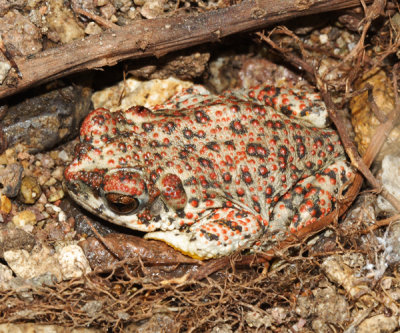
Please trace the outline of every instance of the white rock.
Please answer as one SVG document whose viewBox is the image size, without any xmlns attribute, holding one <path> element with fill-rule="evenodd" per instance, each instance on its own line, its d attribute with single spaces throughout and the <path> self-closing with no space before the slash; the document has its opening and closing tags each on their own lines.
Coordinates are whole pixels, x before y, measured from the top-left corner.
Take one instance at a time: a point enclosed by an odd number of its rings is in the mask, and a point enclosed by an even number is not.
<svg viewBox="0 0 400 333">
<path fill-rule="evenodd" d="M 81 276 L 90 272 L 91 269 L 82 249 L 77 245 L 69 245 L 59 248 L 55 251 L 48 247 L 43 245 L 39 245 L 34 248 L 31 253 L 25 250 L 11 250 L 4 252 L 4 258 L 9 266 L 16 275 L 24 279 L 31 279 L 46 274 L 52 274 L 56 277 L 57 281 L 67 280 Z"/>
<path fill-rule="evenodd" d="M 70 279 L 82 276 L 84 274 L 91 272 L 91 267 L 90 269 L 89 263 L 81 247 L 77 245 L 70 245 L 62 248 L 58 252 L 58 261 L 60 265 L 62 275 L 64 280 Z"/>
<path fill-rule="evenodd" d="M 396 198 L 400 198 L 400 156 L 386 155 L 382 161 L 382 166 L 381 179 L 383 187 L 390 193 L 396 197 Z M 378 208 L 385 211 L 389 211 L 396 212 L 392 205 L 385 199 L 379 195 L 377 200 Z"/>
<path fill-rule="evenodd" d="M 383 314 L 381 314 L 369 318 L 365 320 L 359 325 L 357 329 L 357 333 L 369 333 L 373 332 L 388 333 L 392 332 L 398 327 L 398 323 L 395 316 L 388 317 Z"/>
<path fill-rule="evenodd" d="M 9 289 L 9 282 L 13 279 L 13 275 L 12 270 L 7 267 L 6 265 L 0 264 L 0 290 L 4 290 Z"/>
<path fill-rule="evenodd" d="M 51 249 L 45 246 L 36 246 L 31 253 L 23 249 L 21 250 L 10 250 L 4 252 L 4 258 L 9 266 L 17 276 L 26 279 L 34 278 L 46 273 L 52 273 L 60 282 L 62 278 L 59 265 L 56 256 L 52 253 Z"/>
<path fill-rule="evenodd" d="M 92 95 L 92 101 L 95 108 L 103 107 L 113 111 L 120 110 L 118 109 L 126 110 L 132 106 L 141 105 L 147 107 L 151 107 L 163 103 L 177 93 L 186 88 L 192 87 L 193 83 L 186 81 L 179 80 L 174 78 L 170 78 L 163 80 L 157 79 L 146 81 L 140 81 L 129 77 L 127 80 L 121 82 L 116 85 L 109 87 L 97 92 Z"/>
<path fill-rule="evenodd" d="M 7 76 L 11 68 L 11 66 L 8 62 L 2 61 L 0 63 L 0 83 L 1 85 Z"/>
</svg>

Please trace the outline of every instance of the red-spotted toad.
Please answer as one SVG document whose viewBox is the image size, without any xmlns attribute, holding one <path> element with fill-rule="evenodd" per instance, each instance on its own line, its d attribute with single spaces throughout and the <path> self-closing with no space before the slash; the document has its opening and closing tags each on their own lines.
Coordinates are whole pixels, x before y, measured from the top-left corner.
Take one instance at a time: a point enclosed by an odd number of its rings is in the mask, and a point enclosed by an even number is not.
<svg viewBox="0 0 400 333">
<path fill-rule="evenodd" d="M 176 96 L 166 103 L 151 110 L 140 106 L 113 113 L 105 109 L 91 111 L 81 126 L 81 144 L 77 146 L 76 157 L 65 171 L 66 185 L 71 196 L 86 209 L 113 223 L 146 232 L 145 238 L 162 240 L 189 256 L 203 259 L 227 255 L 240 248 L 256 244 L 265 233 L 276 236 L 295 231 L 315 221 L 333 210 L 338 192 L 350 178 L 353 172 L 346 162 L 343 148 L 335 131 L 331 129 L 324 129 L 327 114 L 325 106 L 318 95 L 312 92 L 263 86 L 248 90 L 229 91 L 219 96 L 212 95 L 199 85 Z"/>
</svg>

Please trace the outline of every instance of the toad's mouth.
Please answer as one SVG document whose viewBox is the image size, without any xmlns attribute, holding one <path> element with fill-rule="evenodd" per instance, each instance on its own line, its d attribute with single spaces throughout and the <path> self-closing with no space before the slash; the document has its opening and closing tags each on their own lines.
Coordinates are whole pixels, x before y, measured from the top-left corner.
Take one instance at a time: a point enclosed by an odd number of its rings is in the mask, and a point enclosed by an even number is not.
<svg viewBox="0 0 400 333">
<path fill-rule="evenodd" d="M 104 193 L 100 190 L 94 189 L 80 180 L 65 181 L 64 185 L 71 198 L 88 211 L 112 223 L 120 225 L 131 229 L 145 232 L 149 232 L 160 229 L 165 230 L 170 230 L 174 229 L 173 220 L 176 220 L 176 214 L 173 209 L 168 208 L 160 197 L 145 204 L 140 203 L 137 198 L 129 195 L 113 192 Z"/>
</svg>

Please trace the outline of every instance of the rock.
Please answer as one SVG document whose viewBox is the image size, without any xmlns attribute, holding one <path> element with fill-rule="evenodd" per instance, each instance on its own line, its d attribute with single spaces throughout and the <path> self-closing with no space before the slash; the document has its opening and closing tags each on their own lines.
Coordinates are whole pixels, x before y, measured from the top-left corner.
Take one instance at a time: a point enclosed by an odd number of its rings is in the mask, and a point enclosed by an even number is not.
<svg viewBox="0 0 400 333">
<path fill-rule="evenodd" d="M 141 15 L 146 18 L 149 19 L 153 19 L 158 17 L 162 15 L 164 11 L 164 8 L 165 0 L 146 0 L 144 4 L 140 10 Z"/>
<path fill-rule="evenodd" d="M 360 154 L 364 154 L 377 128 L 381 123 L 375 115 L 371 108 L 367 90 L 363 93 L 355 96 L 351 99 L 350 104 L 352 118 L 352 122 L 356 136 L 355 138 Z M 384 71 L 376 68 L 372 71 L 365 73 L 362 79 L 357 83 L 355 88 L 359 91 L 368 85 L 372 86 L 372 96 L 378 108 L 383 115 L 387 115 L 394 107 L 394 95 L 391 82 Z M 398 124 L 390 133 L 385 143 L 379 153 L 375 161 L 377 163 L 381 161 L 387 154 L 398 154 L 400 145 L 400 127 Z"/>
<path fill-rule="evenodd" d="M 246 313 L 244 317 L 246 322 L 248 326 L 257 328 L 258 329 L 262 327 L 263 327 L 267 328 L 271 326 L 271 321 L 269 317 L 258 312 L 254 311 L 246 312 Z"/>
<path fill-rule="evenodd" d="M 91 269 L 86 258 L 83 253 L 82 249 L 77 245 L 69 245 L 59 248 L 55 251 L 44 245 L 34 247 L 31 254 L 24 250 L 10 250 L 4 252 L 4 258 L 9 266 L 17 276 L 26 279 L 36 278 L 43 275 L 48 274 L 54 275 L 57 281 L 67 280 L 81 276 L 90 272 Z"/>
<path fill-rule="evenodd" d="M 329 279 L 330 280 L 335 283 L 341 285 L 352 298 L 357 298 L 361 301 L 367 306 L 373 306 L 376 302 L 371 295 L 373 293 L 368 286 L 367 281 L 360 280 L 356 275 L 354 270 L 353 270 L 348 266 L 344 264 L 340 256 L 333 255 L 327 258 L 322 263 L 321 267 Z"/>
<path fill-rule="evenodd" d="M 0 258 L 4 258 L 4 252 L 11 250 L 18 250 L 23 249 L 29 252 L 32 250 L 36 243 L 35 239 L 33 235 L 21 229 L 16 228 L 14 229 L 0 229 Z"/>
<path fill-rule="evenodd" d="M 163 103 L 175 94 L 185 88 L 188 88 L 193 85 L 192 83 L 172 78 L 164 80 L 159 80 L 157 79 L 143 82 L 135 79 L 130 78 L 124 81 L 126 82 L 121 82 L 116 85 L 94 93 L 92 97 L 94 108 L 104 107 L 112 111 L 120 110 L 118 109 L 126 110 L 135 105 L 141 105 L 148 107 Z M 124 92 L 123 98 L 121 99 L 122 92 Z"/>
<path fill-rule="evenodd" d="M 13 274 L 12 270 L 7 267 L 7 266 L 0 263 L 0 290 L 5 290 L 9 289 L 10 286 L 9 285 L 10 282 L 13 278 Z M 1 329 L 0 331 L 1 333 Z"/>
<path fill-rule="evenodd" d="M 36 178 L 31 176 L 25 176 L 22 180 L 19 193 L 18 192 L 18 197 L 17 197 L 19 201 L 25 204 L 33 204 L 37 201 L 41 194 L 42 193 L 40 185 L 38 183 Z"/>
<path fill-rule="evenodd" d="M 32 211 L 28 210 L 24 210 L 16 214 L 12 219 L 13 224 L 17 227 L 23 229 L 27 231 L 32 231 L 34 226 L 37 222 L 36 216 Z"/>
<path fill-rule="evenodd" d="M 196 52 L 184 51 L 167 55 L 157 59 L 138 59 L 133 62 L 128 63 L 128 72 L 136 78 L 148 79 L 162 79 L 164 80 L 173 77 L 182 80 L 193 80 L 198 77 L 200 77 L 205 71 L 211 55 L 205 49 L 197 48 Z"/>
<path fill-rule="evenodd" d="M 28 147 L 30 153 L 46 150 L 53 147 L 63 141 L 76 135 L 78 132 L 80 122 L 89 112 L 91 89 L 86 87 L 75 85 L 71 85 L 62 88 L 56 89 L 39 94 L 21 101 L 21 97 L 12 99 L 7 113 L 2 120 L 2 125 L 9 147 L 22 143 Z"/>
<path fill-rule="evenodd" d="M 84 37 L 84 31 L 77 22 L 73 13 L 69 6 L 65 6 L 64 1 L 62 0 L 48 0 L 50 9 L 46 17 L 49 28 L 55 32 L 56 32 L 59 37 L 59 40 L 63 43 L 67 43 L 75 39 L 82 38 Z"/>
<path fill-rule="evenodd" d="M 48 196 L 48 202 L 55 202 L 62 199 L 63 198 L 65 194 L 63 190 L 63 189 L 59 188 L 61 189 L 57 189 Z"/>
<path fill-rule="evenodd" d="M 11 66 L 8 62 L 8 61 L 1 59 L 0 64 L 0 85 L 1 85 L 7 76 L 11 68 Z"/>
<path fill-rule="evenodd" d="M 102 31 L 101 27 L 94 22 L 89 22 L 85 29 L 85 33 L 89 35 L 93 35 L 102 33 Z"/>
<path fill-rule="evenodd" d="M 400 156 L 386 155 L 382 161 L 382 167 L 379 173 L 383 187 L 396 198 L 400 198 Z M 397 213 L 397 210 L 383 197 L 380 194 L 377 199 L 377 205 L 380 210 L 387 212 Z"/>
<path fill-rule="evenodd" d="M 26 56 L 34 54 L 42 50 L 41 33 L 39 29 L 28 19 L 28 16 L 24 16 L 16 10 L 12 10 L 0 18 L 0 35 L 1 35 L 6 48 L 12 56 L 19 56 L 21 55 Z"/>
<path fill-rule="evenodd" d="M 1 169 L 0 167 L 0 188 L 1 188 L 0 192 L 8 197 L 12 198 L 16 196 L 19 192 L 22 179 L 23 168 L 20 164 L 16 163 L 13 163 L 6 166 L 8 167 Z"/>
<path fill-rule="evenodd" d="M 7 214 L 9 214 L 10 213 L 12 208 L 12 204 L 10 200 L 7 196 L 3 195 L 1 195 L 0 200 L 0 213 Z"/>
<path fill-rule="evenodd" d="M 61 270 L 62 275 L 64 280 L 80 277 L 85 274 L 87 274 L 92 271 L 81 247 L 77 245 L 69 245 L 64 247 L 57 251 L 58 256 L 58 260 Z"/>
<path fill-rule="evenodd" d="M 379 333 L 389 333 L 394 332 L 398 325 L 398 321 L 395 316 L 388 317 L 383 314 L 381 314 L 366 319 L 359 325 L 357 329 L 357 333 L 372 333 L 370 332 Z"/>
<path fill-rule="evenodd" d="M 127 326 L 124 330 L 124 332 L 129 333 L 144 333 L 148 332 L 161 333 L 176 333 L 180 332 L 179 326 L 172 315 L 169 315 L 165 313 L 154 313 L 150 319 L 142 321 L 139 323 L 132 324 Z"/>
</svg>

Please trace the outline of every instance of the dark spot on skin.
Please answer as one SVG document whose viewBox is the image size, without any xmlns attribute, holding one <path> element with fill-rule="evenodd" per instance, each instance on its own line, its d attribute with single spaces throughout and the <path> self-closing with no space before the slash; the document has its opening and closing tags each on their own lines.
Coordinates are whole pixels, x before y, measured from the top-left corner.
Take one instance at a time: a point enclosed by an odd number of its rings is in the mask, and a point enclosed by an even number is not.
<svg viewBox="0 0 400 333">
<path fill-rule="evenodd" d="M 193 186 L 197 185 L 198 182 L 196 178 L 195 177 L 191 177 L 189 178 L 184 181 L 184 185 L 187 186 Z"/>
<path fill-rule="evenodd" d="M 228 184 L 232 182 L 232 177 L 230 173 L 226 172 L 222 174 L 222 176 L 224 183 L 227 183 Z"/>
<path fill-rule="evenodd" d="M 176 125 L 172 122 L 170 122 L 172 121 L 165 123 L 162 129 L 163 132 L 169 134 L 169 135 L 173 133 L 175 131 Z"/>
<path fill-rule="evenodd" d="M 231 140 L 227 140 L 229 141 L 225 141 L 224 144 L 226 147 L 231 149 L 236 150 L 234 142 Z"/>
<path fill-rule="evenodd" d="M 198 161 L 201 166 L 207 168 L 213 169 L 214 167 L 214 166 L 211 160 L 204 158 L 198 158 Z"/>
<path fill-rule="evenodd" d="M 213 151 L 218 152 L 220 151 L 220 147 L 218 143 L 215 141 L 210 141 L 212 142 L 208 142 L 206 145 L 207 148 Z"/>
<path fill-rule="evenodd" d="M 154 129 L 154 125 L 151 123 L 142 123 L 142 126 L 141 126 L 144 131 L 148 133 L 152 131 Z"/>
<path fill-rule="evenodd" d="M 177 216 L 181 218 L 185 218 L 185 213 L 184 209 L 177 209 L 176 212 Z"/>
<path fill-rule="evenodd" d="M 188 140 L 193 138 L 194 134 L 193 135 L 193 131 L 186 127 L 186 129 L 185 127 L 182 131 L 183 136 L 187 139 L 188 139 Z"/>
<path fill-rule="evenodd" d="M 241 135 L 247 133 L 247 128 L 243 125 L 239 119 L 234 119 L 236 120 L 232 120 L 229 127 L 235 134 Z"/>
<path fill-rule="evenodd" d="M 210 117 L 202 110 L 197 110 L 193 113 L 195 114 L 195 118 L 197 123 L 203 124 L 207 123 L 210 119 Z"/>
<path fill-rule="evenodd" d="M 263 145 L 253 143 L 249 143 L 246 147 L 246 153 L 251 156 L 259 157 L 260 158 L 264 158 L 268 157 L 269 153 L 269 150 L 265 147 L 261 146 Z"/>
<path fill-rule="evenodd" d="M 235 222 L 230 220 L 225 219 L 221 219 L 221 220 L 214 221 L 218 224 L 222 226 L 224 226 L 228 228 L 233 231 L 237 231 L 242 232 L 242 226 Z"/>
<path fill-rule="evenodd" d="M 205 238 L 210 241 L 217 241 L 219 240 L 219 236 L 217 234 L 211 233 L 203 229 L 200 229 L 202 233 L 203 233 Z"/>
<path fill-rule="evenodd" d="M 241 175 L 241 177 L 243 181 L 246 185 L 251 185 L 253 182 L 253 180 L 250 173 L 248 172 L 242 172 Z"/>
</svg>

